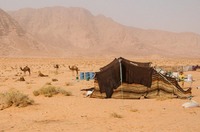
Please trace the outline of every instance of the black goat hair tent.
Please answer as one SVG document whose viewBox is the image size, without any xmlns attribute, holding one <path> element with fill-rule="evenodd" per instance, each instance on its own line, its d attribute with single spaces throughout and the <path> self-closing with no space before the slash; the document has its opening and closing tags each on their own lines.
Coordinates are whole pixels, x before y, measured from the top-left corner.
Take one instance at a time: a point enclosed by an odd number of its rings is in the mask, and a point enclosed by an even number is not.
<svg viewBox="0 0 200 132">
<path fill-rule="evenodd" d="M 139 99 L 142 97 L 148 98 L 152 98 L 160 96 L 172 97 L 181 98 L 186 98 L 190 96 L 191 94 L 191 88 L 187 89 L 186 91 L 181 88 L 175 78 L 165 76 L 160 73 L 159 73 L 152 67 L 151 66 L 151 62 L 145 62 L 147 63 L 140 62 L 136 62 L 125 59 L 121 57 L 117 59 L 115 59 L 107 65 L 101 68 L 99 72 L 96 72 L 94 81 L 95 83 L 94 91 L 91 95 L 90 97 L 97 98 L 116 98 Z"/>
</svg>

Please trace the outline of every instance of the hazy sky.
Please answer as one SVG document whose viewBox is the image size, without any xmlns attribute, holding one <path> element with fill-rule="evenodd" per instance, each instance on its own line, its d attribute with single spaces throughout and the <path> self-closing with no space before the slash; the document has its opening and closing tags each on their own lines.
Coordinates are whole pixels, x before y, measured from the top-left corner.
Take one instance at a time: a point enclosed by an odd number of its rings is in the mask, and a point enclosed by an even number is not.
<svg viewBox="0 0 200 132">
<path fill-rule="evenodd" d="M 50 6 L 54 6 L 77 7 L 82 7 L 89 10 L 92 14 L 96 15 L 101 14 L 111 18 L 115 21 L 124 25 L 141 28 L 148 29 L 154 29 L 165 30 L 175 32 L 194 32 L 200 34 L 200 0 L 0 0 L 0 8 L 6 10 L 16 10 L 22 8 L 30 7 L 35 8 L 40 8 Z"/>
</svg>

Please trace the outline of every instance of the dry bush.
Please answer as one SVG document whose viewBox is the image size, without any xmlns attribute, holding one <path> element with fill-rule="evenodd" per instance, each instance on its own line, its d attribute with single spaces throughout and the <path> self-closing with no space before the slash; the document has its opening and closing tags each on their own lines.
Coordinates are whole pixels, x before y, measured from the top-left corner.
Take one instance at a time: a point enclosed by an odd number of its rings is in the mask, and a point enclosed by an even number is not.
<svg viewBox="0 0 200 132">
<path fill-rule="evenodd" d="M 58 93 L 60 93 L 66 96 L 71 96 L 73 94 L 71 92 L 63 90 L 64 89 L 59 88 L 57 89 Z"/>
<path fill-rule="evenodd" d="M 16 81 L 25 81 L 25 79 L 22 75 L 22 77 L 21 77 Z"/>
<path fill-rule="evenodd" d="M 46 97 L 52 97 L 53 95 L 62 94 L 66 96 L 71 96 L 72 95 L 71 92 L 66 91 L 60 88 L 50 85 L 46 85 L 44 86 L 38 90 L 37 91 L 33 91 L 33 94 L 36 96 L 40 95 L 44 95 Z"/>
<path fill-rule="evenodd" d="M 54 81 L 54 82 L 59 80 L 54 78 L 51 80 Z"/>
<path fill-rule="evenodd" d="M 116 113 L 112 113 L 111 116 L 115 118 L 122 118 L 122 116 Z"/>
<path fill-rule="evenodd" d="M 74 85 L 70 82 L 66 82 L 65 85 L 67 86 L 71 86 Z"/>
<path fill-rule="evenodd" d="M 9 91 L 4 93 L 0 93 L 0 109 L 2 110 L 9 107 L 13 106 L 18 107 L 25 107 L 29 105 L 31 105 L 35 102 L 33 100 L 29 99 L 30 98 L 26 95 L 25 95 L 22 93 L 16 90 L 11 90 Z"/>
<path fill-rule="evenodd" d="M 8 78 L 4 78 L 3 82 L 5 82 L 10 79 Z"/>
<path fill-rule="evenodd" d="M 58 75 L 59 74 L 57 70 L 53 73 L 56 75 Z"/>
<path fill-rule="evenodd" d="M 52 85 L 51 82 L 46 82 L 46 85 Z"/>
<path fill-rule="evenodd" d="M 132 109 L 129 111 L 134 112 L 138 112 L 138 109 Z"/>
</svg>

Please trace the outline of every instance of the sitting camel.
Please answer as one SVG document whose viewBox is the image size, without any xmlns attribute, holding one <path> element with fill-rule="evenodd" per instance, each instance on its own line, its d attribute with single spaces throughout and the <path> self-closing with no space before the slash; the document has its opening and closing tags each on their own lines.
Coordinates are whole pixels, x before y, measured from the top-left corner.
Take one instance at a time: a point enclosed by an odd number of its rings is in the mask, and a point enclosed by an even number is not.
<svg viewBox="0 0 200 132">
<path fill-rule="evenodd" d="M 71 68 L 69 65 L 69 69 L 73 72 L 74 75 L 74 71 L 76 71 L 76 75 L 78 75 L 79 68 L 77 66 L 73 65 Z"/>
<path fill-rule="evenodd" d="M 30 76 L 31 73 L 30 68 L 27 66 L 23 67 L 25 68 L 20 67 L 20 68 L 24 73 L 25 75 L 28 70 Z"/>
<path fill-rule="evenodd" d="M 43 75 L 45 74 L 41 73 L 41 71 L 37 72 L 39 73 L 38 76 L 41 77 L 48 77 L 48 75 Z"/>
</svg>

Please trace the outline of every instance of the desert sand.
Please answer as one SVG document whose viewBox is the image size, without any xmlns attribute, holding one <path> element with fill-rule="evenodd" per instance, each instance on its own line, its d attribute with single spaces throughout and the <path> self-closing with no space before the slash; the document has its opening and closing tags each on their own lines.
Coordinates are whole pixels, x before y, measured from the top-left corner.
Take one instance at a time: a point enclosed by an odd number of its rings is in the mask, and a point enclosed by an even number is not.
<svg viewBox="0 0 200 132">
<path fill-rule="evenodd" d="M 0 111 L 0 132 L 35 131 L 55 131 L 88 132 L 93 131 L 97 132 L 116 131 L 114 132 L 150 131 L 157 132 L 164 131 L 187 132 L 185 131 L 197 132 L 200 128 L 200 107 L 188 108 L 183 108 L 182 104 L 189 101 L 188 99 L 109 99 L 98 99 L 85 97 L 85 91 L 80 91 L 81 89 L 93 87 L 94 83 L 93 80 L 88 81 L 84 80 L 76 80 L 76 78 L 68 68 L 69 65 L 77 65 L 82 72 L 91 71 L 95 72 L 99 70 L 99 68 L 104 66 L 115 58 L 45 58 L 0 58 L 0 92 L 2 93 L 14 88 L 27 95 L 34 100 L 34 104 L 26 107 L 15 107 L 13 106 Z M 195 59 L 151 59 L 151 60 L 144 58 L 129 58 L 130 60 L 141 61 L 150 61 L 157 65 L 193 65 L 200 64 L 200 61 Z M 43 95 L 35 96 L 33 95 L 33 91 L 39 89 L 47 83 L 51 83 L 52 85 L 60 87 L 72 93 L 72 96 L 64 96 L 59 94 L 52 97 L 44 97 Z M 190 71 L 183 74 L 192 74 L 195 81 L 192 83 L 192 90 L 193 100 L 194 100 L 200 103 L 200 89 L 196 89 L 200 84 L 200 71 Z M 24 74 L 19 67 L 23 67 L 27 65 L 31 68 L 31 74 L 29 77 L 28 73 Z M 50 76 L 46 77 L 38 77 L 38 71 Z M 61 66 L 57 71 L 52 65 L 58 64 Z M 22 76 L 24 76 L 25 81 L 16 81 Z M 189 87 L 190 84 L 185 83 L 185 87 Z M 52 81 L 52 79 L 57 79 L 58 81 Z M 119 115 L 114 117 L 113 114 Z"/>
</svg>

